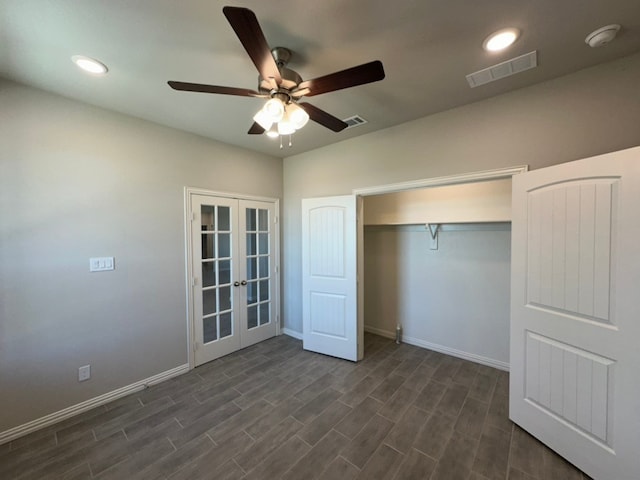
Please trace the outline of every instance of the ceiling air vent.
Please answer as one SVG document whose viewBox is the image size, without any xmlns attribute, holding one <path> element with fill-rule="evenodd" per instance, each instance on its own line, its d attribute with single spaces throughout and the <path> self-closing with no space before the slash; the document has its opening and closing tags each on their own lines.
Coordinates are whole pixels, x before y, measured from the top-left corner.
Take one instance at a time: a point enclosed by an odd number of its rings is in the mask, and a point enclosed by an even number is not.
<svg viewBox="0 0 640 480">
<path fill-rule="evenodd" d="M 470 74 L 465 76 L 471 88 L 473 88 L 488 83 L 528 70 L 537 66 L 537 52 L 535 51 L 520 56 Z"/>
<path fill-rule="evenodd" d="M 359 126 L 368 123 L 368 121 L 358 115 L 355 115 L 348 118 L 342 120 L 349 126 L 346 128 L 351 128 Z"/>
</svg>

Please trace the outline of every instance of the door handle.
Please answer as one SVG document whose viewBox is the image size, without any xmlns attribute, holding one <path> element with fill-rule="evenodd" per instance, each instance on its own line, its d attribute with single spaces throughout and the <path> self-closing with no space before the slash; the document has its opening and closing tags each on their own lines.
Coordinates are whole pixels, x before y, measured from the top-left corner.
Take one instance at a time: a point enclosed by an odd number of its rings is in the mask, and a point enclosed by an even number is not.
<svg viewBox="0 0 640 480">
<path fill-rule="evenodd" d="M 235 281 L 233 285 L 235 286 L 233 287 L 237 287 L 241 284 L 239 283 L 241 282 Z"/>
<path fill-rule="evenodd" d="M 247 285 L 247 281 L 245 280 L 244 280 L 239 283 L 243 286 L 246 286 Z"/>
</svg>

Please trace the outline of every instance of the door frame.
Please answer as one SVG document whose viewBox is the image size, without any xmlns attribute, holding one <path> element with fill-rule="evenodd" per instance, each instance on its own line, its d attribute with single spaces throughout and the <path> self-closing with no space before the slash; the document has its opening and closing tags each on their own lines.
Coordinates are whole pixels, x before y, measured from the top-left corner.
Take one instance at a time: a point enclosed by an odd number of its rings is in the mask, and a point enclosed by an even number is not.
<svg viewBox="0 0 640 480">
<path fill-rule="evenodd" d="M 274 299 L 276 330 L 276 336 L 282 335 L 281 320 L 281 299 L 280 232 L 281 228 L 280 215 L 280 202 L 279 198 L 257 196 L 211 190 L 194 187 L 184 187 L 184 214 L 185 284 L 186 306 L 187 356 L 190 371 L 195 368 L 194 331 L 193 327 L 194 323 L 193 282 L 192 228 L 191 223 L 194 219 L 191 207 L 191 195 L 200 195 L 238 200 L 260 201 L 274 204 L 275 212 L 275 231 L 274 260 L 276 273 Z"/>
<path fill-rule="evenodd" d="M 515 166 L 497 169 L 463 173 L 417 180 L 367 187 L 353 189 L 352 193 L 359 196 L 367 196 L 400 192 L 408 190 L 468 183 L 509 178 L 515 175 L 529 171 L 528 165 Z"/>
<path fill-rule="evenodd" d="M 358 300 L 358 327 L 359 349 L 364 333 L 364 238 L 363 234 L 364 228 L 364 204 L 363 197 L 434 187 L 456 185 L 509 178 L 522 173 L 529 171 L 529 165 L 520 165 L 511 167 L 449 175 L 369 187 L 354 188 L 351 193 L 356 195 L 358 212 L 357 238 L 358 272 L 357 294 Z M 363 358 L 363 352 L 359 353 L 359 358 Z"/>
</svg>

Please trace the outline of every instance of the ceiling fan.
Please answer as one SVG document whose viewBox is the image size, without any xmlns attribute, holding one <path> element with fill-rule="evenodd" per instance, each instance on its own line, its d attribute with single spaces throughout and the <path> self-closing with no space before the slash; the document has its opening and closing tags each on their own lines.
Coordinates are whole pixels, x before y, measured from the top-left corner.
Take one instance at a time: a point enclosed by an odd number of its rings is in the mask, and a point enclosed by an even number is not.
<svg viewBox="0 0 640 480">
<path fill-rule="evenodd" d="M 303 81 L 300 75 L 287 67 L 292 52 L 282 46 L 270 49 L 255 15 L 252 11 L 246 8 L 225 6 L 223 12 L 259 72 L 258 90 L 172 81 L 168 82 L 169 86 L 176 90 L 262 98 L 268 99 L 264 106 L 254 117 L 254 122 L 248 132 L 250 134 L 267 134 L 274 137 L 291 134 L 306 124 L 310 119 L 335 132 L 340 132 L 348 126 L 345 122 L 322 110 L 308 103 L 299 101 L 303 98 L 382 80 L 386 76 L 381 61 L 374 61 L 310 80 Z"/>
</svg>

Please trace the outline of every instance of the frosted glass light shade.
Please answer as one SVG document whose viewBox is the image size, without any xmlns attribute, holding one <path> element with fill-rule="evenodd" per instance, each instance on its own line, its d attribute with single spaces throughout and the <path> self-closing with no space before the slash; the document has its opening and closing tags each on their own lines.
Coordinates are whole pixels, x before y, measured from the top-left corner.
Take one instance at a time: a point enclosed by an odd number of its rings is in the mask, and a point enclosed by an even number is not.
<svg viewBox="0 0 640 480">
<path fill-rule="evenodd" d="M 268 137 L 271 138 L 275 138 L 279 137 L 279 134 L 276 126 L 274 124 L 270 129 L 265 132 Z"/>
<path fill-rule="evenodd" d="M 294 133 L 296 129 L 292 122 L 290 120 L 290 116 L 287 110 L 284 115 L 278 124 L 278 133 L 281 135 L 290 135 Z"/>
<path fill-rule="evenodd" d="M 253 120 L 261 126 L 264 130 L 268 131 L 271 127 L 274 122 L 267 112 L 265 112 L 263 108 L 254 115 Z"/>
<path fill-rule="evenodd" d="M 268 115 L 272 122 L 279 122 L 282 118 L 285 111 L 285 107 L 282 101 L 276 98 L 272 98 L 266 102 L 262 110 Z"/>
<path fill-rule="evenodd" d="M 289 120 L 296 130 L 297 130 L 305 126 L 309 120 L 309 116 L 307 112 L 302 108 L 295 103 L 291 103 L 286 108 Z"/>
<path fill-rule="evenodd" d="M 289 121 L 284 119 L 278 123 L 278 133 L 281 135 L 289 135 L 293 134 L 296 130 L 295 126 Z"/>
</svg>

